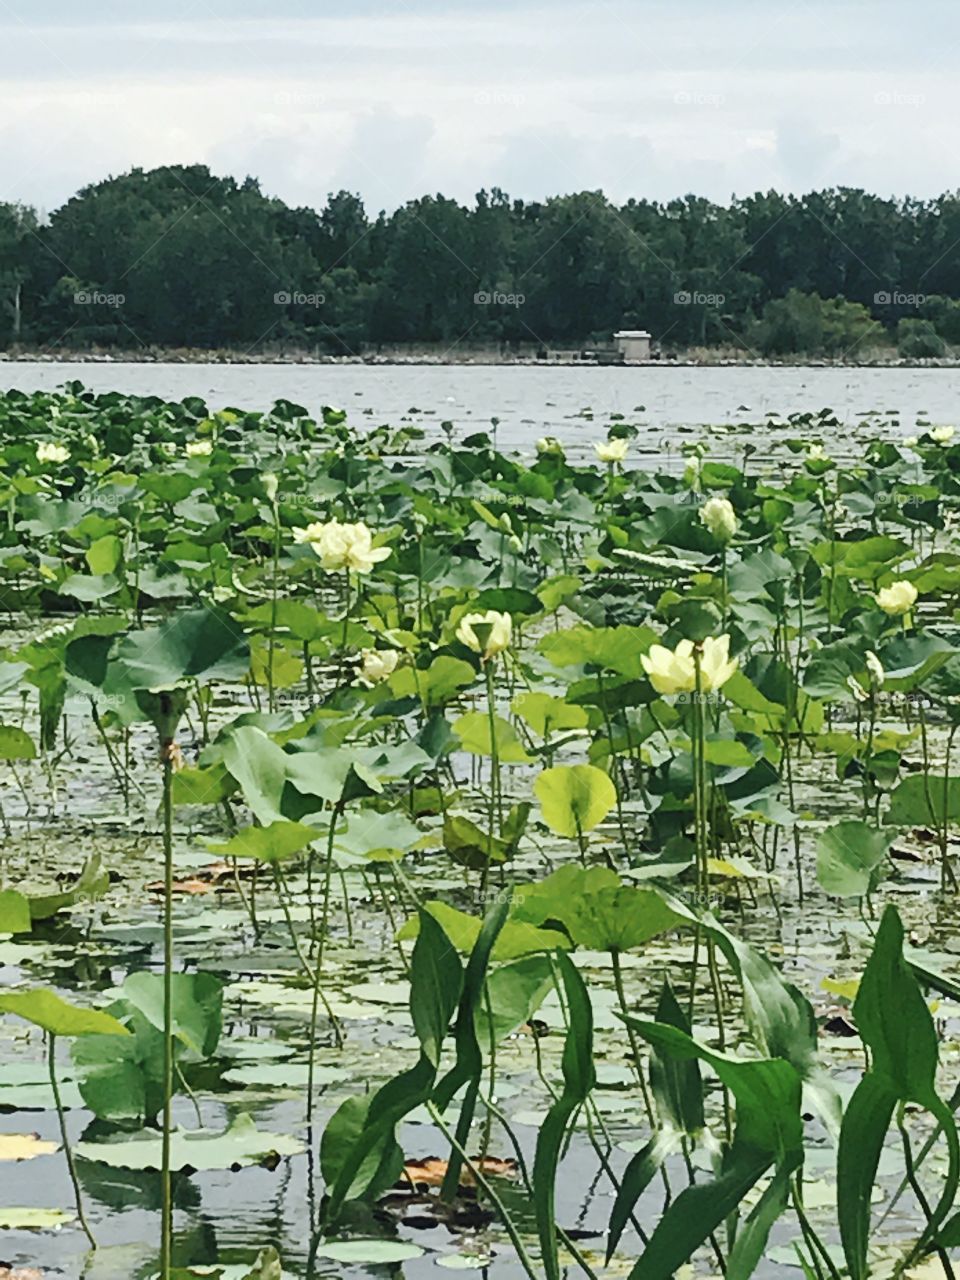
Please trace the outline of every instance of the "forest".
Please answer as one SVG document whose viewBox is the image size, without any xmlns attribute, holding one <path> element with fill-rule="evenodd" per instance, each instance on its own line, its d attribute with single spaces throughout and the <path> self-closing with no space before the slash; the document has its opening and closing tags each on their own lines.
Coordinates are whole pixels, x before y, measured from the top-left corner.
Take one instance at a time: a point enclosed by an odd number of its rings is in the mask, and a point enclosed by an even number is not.
<svg viewBox="0 0 960 1280">
<path fill-rule="evenodd" d="M 343 190 L 329 196 L 323 209 L 295 208 L 263 193 L 257 180 L 214 176 L 204 165 L 135 170 L 86 187 L 50 214 L 18 204 L 0 204 L 0 346 L 31 350 L 171 348 L 250 350 L 302 349 L 348 357 L 399 344 L 437 344 L 448 352 L 493 345 L 507 351 L 567 351 L 604 345 L 620 327 L 648 329 L 660 354 L 713 346 L 762 357 L 798 355 L 856 359 L 881 346 L 904 358 L 940 358 L 960 339 L 960 194 L 927 200 L 886 198 L 844 187 L 797 196 L 768 191 L 720 205 L 692 194 L 663 204 L 638 197 L 618 206 L 597 190 L 532 201 L 513 199 L 499 189 L 478 192 L 472 207 L 438 194 L 415 199 L 392 212 L 369 213 L 359 196 Z"/>
</svg>

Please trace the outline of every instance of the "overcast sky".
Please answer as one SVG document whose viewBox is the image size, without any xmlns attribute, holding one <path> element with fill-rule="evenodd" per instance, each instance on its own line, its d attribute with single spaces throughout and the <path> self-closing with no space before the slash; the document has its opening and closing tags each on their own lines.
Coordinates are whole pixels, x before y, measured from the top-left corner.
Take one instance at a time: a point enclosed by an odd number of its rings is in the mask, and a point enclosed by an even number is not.
<svg viewBox="0 0 960 1280">
<path fill-rule="evenodd" d="M 958 187 L 956 133 L 960 16 L 957 0 L 804 0 L 799 4 L 776 0 L 597 0 L 485 0 L 313 0 L 0 0 L 0 199 L 21 200 L 51 211 L 82 185 L 137 166 L 200 162 L 234 176 L 257 175 L 265 191 L 295 204 L 320 206 L 332 189 L 357 190 L 373 212 L 432 191 L 468 200 L 483 186 L 527 198 L 602 187 L 612 198 L 667 198 L 693 191 L 719 200 L 765 188 L 799 191 L 830 185 L 858 185 L 879 193 L 927 196 Z"/>
</svg>

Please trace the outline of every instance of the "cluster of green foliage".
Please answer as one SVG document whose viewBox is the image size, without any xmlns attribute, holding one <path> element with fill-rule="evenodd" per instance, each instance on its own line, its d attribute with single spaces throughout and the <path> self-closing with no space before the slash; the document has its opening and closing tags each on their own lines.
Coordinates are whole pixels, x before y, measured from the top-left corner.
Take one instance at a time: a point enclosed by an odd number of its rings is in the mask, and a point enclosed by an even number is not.
<svg viewBox="0 0 960 1280">
<path fill-rule="evenodd" d="M 0 205 L 0 342 L 68 346 L 234 348 L 269 342 L 345 354 L 388 343 L 489 342 L 568 348 L 606 340 L 620 326 L 645 326 L 669 349 L 695 345 L 741 346 L 765 354 L 842 354 L 896 338 L 903 356 L 935 356 L 960 337 L 960 199 L 898 202 L 844 187 L 796 197 L 762 192 L 723 207 L 693 195 L 663 204 L 640 199 L 617 206 L 597 190 L 524 203 L 496 189 L 479 193 L 472 208 L 440 195 L 418 198 L 392 213 L 370 217 L 358 197 L 341 190 L 321 210 L 291 207 L 262 193 L 256 181 L 214 177 L 205 166 L 171 167 L 126 174 L 86 187 L 45 220 L 24 206 Z M 927 320 L 932 329 L 897 331 L 903 317 Z"/>
<path fill-rule="evenodd" d="M 189 1170 L 238 1168 L 303 1152 L 299 1139 L 258 1130 L 244 1111 L 221 1133 L 203 1125 L 202 1099 L 236 1084 L 222 1050 L 233 999 L 212 953 L 198 972 L 175 963 L 174 812 L 203 812 L 206 850 L 229 864 L 258 944 L 294 949 L 286 979 L 308 997 L 306 1142 L 314 1144 L 315 1056 L 324 1035 L 333 1054 L 354 1031 L 350 1004 L 337 1006 L 331 951 L 353 949 L 345 875 L 359 871 L 371 902 L 392 874 L 398 910 L 383 909 L 409 984 L 409 1056 L 389 1079 L 355 1080 L 327 1114 L 316 1155 L 326 1194 L 311 1231 L 310 1258 L 345 1258 L 404 1170 L 405 1120 L 426 1113 L 447 1158 L 439 1199 L 456 1200 L 469 1173 L 530 1280 L 559 1280 L 568 1256 L 593 1277 L 556 1193 L 581 1124 L 611 1191 L 606 1256 L 633 1250 L 630 1280 L 666 1280 L 707 1247 L 730 1280 L 749 1280 L 783 1216 L 810 1280 L 839 1280 L 839 1266 L 804 1184 L 830 1144 L 843 1263 L 851 1280 L 864 1280 L 879 1255 L 871 1195 L 891 1135 L 902 1144 L 888 1211 L 910 1190 L 916 1210 L 896 1226 L 896 1276 L 960 1246 L 960 1141 L 925 990 L 958 1000 L 960 986 L 908 941 L 898 909 L 873 910 L 890 885 L 905 909 L 911 884 L 896 864 L 894 838 L 937 852 L 924 893 L 955 894 L 960 784 L 950 765 L 960 724 L 959 560 L 953 517 L 960 499 L 960 450 L 952 427 L 932 426 L 902 445 L 864 433 L 856 462 L 839 466 L 821 442 L 839 428 L 829 411 L 795 416 L 774 473 L 751 466 L 752 448 L 719 461 L 691 442 L 682 471 L 633 469 L 628 455 L 639 428 L 619 418 L 586 465 L 546 438 L 533 456 L 503 452 L 487 432 L 427 442 L 414 428 L 355 430 L 330 406 L 316 419 L 286 400 L 265 414 L 86 391 L 77 383 L 58 393 L 11 393 L 0 401 L 0 590 L 22 625 L 0 652 L 0 692 L 20 708 L 0 726 L 0 775 L 26 792 L 22 771 L 41 766 L 52 792 L 77 719 L 92 724 L 126 804 L 143 766 L 133 745 L 154 729 L 162 773 L 163 972 L 134 971 L 101 1002 L 94 987 L 77 1006 L 29 980 L 0 996 L 0 1012 L 43 1032 L 78 1215 L 91 1238 L 77 1166 L 162 1171 L 162 1280 L 174 1280 L 173 1187 Z M 861 925 L 843 956 L 854 972 L 837 993 L 865 1052 L 850 1096 L 828 1070 L 813 1004 L 745 934 L 743 891 L 787 882 L 807 902 L 859 903 Z M 525 1087 L 540 1105 L 531 1164 L 497 1100 L 501 1046 L 540 1011 L 563 1029 L 540 1049 Z M 111 895 L 111 880 L 92 859 L 69 890 L 38 894 L 4 864 L 0 932 L 29 939 L 39 921 Z M 605 1147 L 595 1035 L 603 1007 L 613 1014 L 640 1141 L 621 1169 Z M 514 1147 L 526 1219 L 477 1162 L 480 1122 Z M 57 1040 L 71 1039 L 74 1080 L 96 1123 L 71 1150 L 55 1073 Z M 800 770 L 841 783 L 846 812 L 799 794 Z M 197 1100 L 197 1127 L 173 1127 L 177 1093 Z M 622 969 L 642 954 L 657 958 L 646 971 Z"/>
</svg>

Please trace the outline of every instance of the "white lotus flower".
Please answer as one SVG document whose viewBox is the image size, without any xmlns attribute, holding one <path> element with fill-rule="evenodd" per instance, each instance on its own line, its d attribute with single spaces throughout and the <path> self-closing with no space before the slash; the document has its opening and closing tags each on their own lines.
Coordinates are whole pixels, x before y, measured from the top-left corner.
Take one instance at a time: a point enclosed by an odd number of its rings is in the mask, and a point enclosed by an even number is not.
<svg viewBox="0 0 960 1280">
<path fill-rule="evenodd" d="M 395 650 L 375 650 L 367 649 L 361 651 L 361 666 L 359 674 L 361 679 L 372 686 L 386 680 L 393 673 L 397 666 L 400 654 Z"/>
<path fill-rule="evenodd" d="M 36 448 L 36 455 L 37 461 L 43 464 L 61 464 L 67 462 L 71 454 L 67 447 L 50 442 L 40 442 Z"/>
<path fill-rule="evenodd" d="M 713 497 L 706 502 L 700 510 L 699 515 L 701 522 L 716 539 L 723 544 L 729 543 L 735 536 L 738 525 L 735 511 L 729 500 L 724 497 Z"/>
<path fill-rule="evenodd" d="M 346 570 L 361 574 L 369 573 L 375 564 L 385 560 L 391 554 L 388 547 L 373 547 L 371 530 L 362 522 L 344 523 L 334 519 L 327 522 L 314 522 L 305 528 L 294 528 L 294 540 L 299 543 L 309 543 L 321 561 L 323 568 L 329 571 Z"/>
<path fill-rule="evenodd" d="M 641 663 L 655 689 L 662 694 L 693 692 L 697 687 L 694 645 L 690 639 L 683 639 L 673 651 L 661 645 L 652 645 L 647 655 L 641 655 Z M 704 639 L 700 652 L 700 692 L 705 693 L 719 689 L 738 669 L 738 660 L 729 658 L 730 635 L 717 636 Z"/>
<path fill-rule="evenodd" d="M 628 453 L 629 441 L 624 438 L 615 438 L 604 442 L 594 442 L 593 448 L 599 461 L 607 463 L 622 463 Z"/>
<path fill-rule="evenodd" d="M 461 619 L 456 632 L 457 639 L 473 651 L 481 654 L 483 661 L 487 661 L 508 647 L 512 638 L 512 619 L 510 613 L 491 610 L 484 613 L 469 613 Z"/>
<path fill-rule="evenodd" d="M 900 580 L 878 591 L 876 595 L 877 602 L 882 610 L 890 616 L 902 616 L 908 614 L 913 607 L 918 597 L 918 591 L 912 583 L 906 580 Z"/>
</svg>

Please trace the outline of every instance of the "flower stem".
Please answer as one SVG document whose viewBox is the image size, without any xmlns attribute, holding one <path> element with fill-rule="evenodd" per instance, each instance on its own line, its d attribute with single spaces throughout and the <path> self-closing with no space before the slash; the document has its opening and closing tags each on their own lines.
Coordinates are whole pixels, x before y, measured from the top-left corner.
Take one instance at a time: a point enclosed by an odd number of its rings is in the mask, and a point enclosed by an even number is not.
<svg viewBox="0 0 960 1280">
<path fill-rule="evenodd" d="M 97 1243 L 92 1233 L 85 1215 L 82 1198 L 82 1194 L 77 1174 L 74 1158 L 70 1144 L 62 1101 L 56 1074 L 56 1036 L 50 1032 L 48 1036 L 48 1058 L 49 1076 L 59 1123 L 62 1144 L 69 1174 L 74 1192 L 78 1220 L 93 1249 L 97 1249 Z"/>
<path fill-rule="evenodd" d="M 171 1266 L 172 1238 L 171 1136 L 172 1126 L 173 1065 L 173 917 L 172 784 L 172 757 L 169 748 L 173 744 L 164 744 L 162 755 L 163 779 L 164 916 L 163 921 L 163 1100 L 161 1162 L 161 1225 L 160 1280 L 169 1280 Z"/>
</svg>

